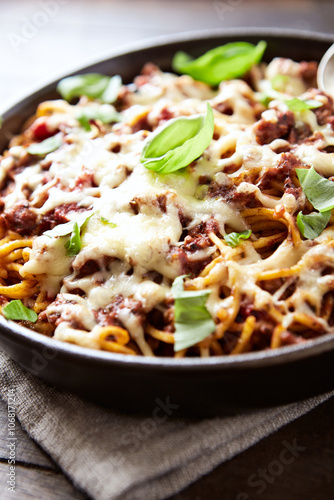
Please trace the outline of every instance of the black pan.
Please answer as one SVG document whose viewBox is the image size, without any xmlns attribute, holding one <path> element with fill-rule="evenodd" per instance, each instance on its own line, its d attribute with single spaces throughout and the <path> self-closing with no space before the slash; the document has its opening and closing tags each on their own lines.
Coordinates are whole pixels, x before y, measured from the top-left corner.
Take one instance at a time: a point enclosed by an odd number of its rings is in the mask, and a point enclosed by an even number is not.
<svg viewBox="0 0 334 500">
<path fill-rule="evenodd" d="M 128 356 L 93 350 L 59 342 L 36 333 L 0 317 L 0 346 L 25 369 L 49 383 L 76 393 L 95 402 L 129 411 L 175 414 L 181 411 L 190 414 L 217 414 L 235 409 L 258 407 L 292 401 L 334 388 L 334 333 L 298 346 L 290 346 L 275 350 L 206 359 L 163 359 Z M 162 38 L 153 42 L 134 46 L 71 73 L 99 72 L 110 75 L 121 74 L 124 82 L 130 82 L 146 62 L 151 61 L 157 64 L 164 70 L 169 70 L 172 56 L 179 49 L 197 56 L 214 47 L 232 41 L 242 40 L 254 43 L 264 38 L 268 43 L 265 59 L 269 60 L 276 56 L 290 57 L 296 60 L 319 60 L 328 47 L 334 42 L 334 36 L 294 31 L 249 29 L 193 33 Z M 35 110 L 37 104 L 46 99 L 57 97 L 55 90 L 57 82 L 53 82 L 26 97 L 3 113 L 4 122 L 0 139 L 0 151 L 6 147 L 8 139 L 19 131 L 22 124 Z"/>
</svg>

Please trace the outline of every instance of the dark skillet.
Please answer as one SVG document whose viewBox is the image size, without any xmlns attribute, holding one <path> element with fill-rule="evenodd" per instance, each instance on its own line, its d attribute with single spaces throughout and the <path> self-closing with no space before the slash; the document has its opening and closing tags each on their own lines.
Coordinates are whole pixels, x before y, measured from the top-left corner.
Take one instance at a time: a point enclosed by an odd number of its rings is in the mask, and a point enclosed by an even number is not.
<svg viewBox="0 0 334 500">
<path fill-rule="evenodd" d="M 226 357 L 218 357 L 207 359 L 180 359 L 132 357 L 92 350 L 52 340 L 0 317 L 0 346 L 25 369 L 51 384 L 68 390 L 99 403 L 131 411 L 151 412 L 160 407 L 169 415 L 180 411 L 192 414 L 217 414 L 235 409 L 258 407 L 296 400 L 334 388 L 334 334 L 327 335 L 298 346 L 291 346 L 272 351 L 265 351 Z M 290 57 L 296 60 L 319 60 L 334 40 L 334 36 L 302 32 L 275 30 L 236 30 L 193 33 L 162 38 L 152 43 L 137 45 L 120 53 L 113 52 L 111 56 L 72 73 L 98 72 L 108 74 L 121 74 L 125 82 L 130 82 L 146 62 L 150 61 L 157 64 L 164 70 L 169 70 L 172 56 L 179 49 L 197 56 L 212 48 L 227 42 L 241 40 L 255 43 L 262 38 L 269 42 L 265 59 L 269 61 L 275 56 Z M 25 98 L 3 113 L 4 122 L 0 140 L 0 151 L 6 147 L 8 138 L 19 132 L 22 124 L 35 110 L 37 104 L 43 100 L 57 97 L 55 91 L 56 81 Z"/>
</svg>

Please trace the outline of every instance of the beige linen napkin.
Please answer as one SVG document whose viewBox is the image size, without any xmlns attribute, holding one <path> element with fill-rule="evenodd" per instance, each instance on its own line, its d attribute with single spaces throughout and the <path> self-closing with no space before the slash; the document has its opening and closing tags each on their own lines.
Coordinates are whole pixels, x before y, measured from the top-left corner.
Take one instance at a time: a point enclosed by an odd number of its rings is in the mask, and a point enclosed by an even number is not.
<svg viewBox="0 0 334 500">
<path fill-rule="evenodd" d="M 179 491 L 221 463 L 241 452 L 282 426 L 311 410 L 334 394 L 330 393 L 289 405 L 225 417 L 205 419 L 188 419 L 174 418 L 163 412 L 161 408 L 150 417 L 129 415 L 106 409 L 50 387 L 24 371 L 0 350 L 0 395 L 5 400 L 14 389 L 16 413 L 24 429 L 53 459 L 76 485 L 96 500 L 156 500 L 163 499 Z"/>
</svg>

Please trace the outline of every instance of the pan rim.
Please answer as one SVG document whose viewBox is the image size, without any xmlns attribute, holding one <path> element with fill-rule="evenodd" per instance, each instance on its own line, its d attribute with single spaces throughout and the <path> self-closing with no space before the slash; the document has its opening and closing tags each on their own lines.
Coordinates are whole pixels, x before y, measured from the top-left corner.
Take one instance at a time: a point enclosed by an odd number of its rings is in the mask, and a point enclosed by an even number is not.
<svg viewBox="0 0 334 500">
<path fill-rule="evenodd" d="M 188 41 L 204 40 L 208 40 L 221 37 L 236 37 L 243 36 L 266 37 L 293 38 L 300 40 L 308 40 L 313 39 L 314 41 L 334 43 L 334 35 L 330 34 L 306 30 L 295 30 L 288 28 L 263 28 L 249 27 L 247 28 L 233 28 L 194 30 L 179 33 L 147 38 L 140 41 L 122 45 L 110 50 L 102 52 L 98 55 L 88 58 L 84 65 L 72 66 L 62 71 L 57 76 L 56 74 L 51 78 L 41 79 L 36 83 L 31 85 L 26 91 L 19 93 L 11 99 L 7 100 L 3 108 L 0 106 L 0 114 L 5 122 L 6 116 L 15 107 L 20 104 L 26 99 L 31 97 L 35 94 L 48 87 L 55 86 L 58 81 L 66 77 L 83 72 L 90 67 L 127 54 L 140 52 L 147 49 L 157 48 Z"/>
<path fill-rule="evenodd" d="M 116 365 L 128 366 L 140 368 L 158 367 L 162 369 L 185 370 L 196 368 L 196 370 L 229 369 L 236 370 L 257 368 L 300 360 L 318 355 L 334 349 L 334 332 L 309 340 L 304 343 L 281 347 L 274 350 L 265 350 L 225 356 L 215 356 L 207 358 L 170 358 L 127 355 L 98 350 L 64 342 L 46 336 L 15 323 L 0 316 L 0 336 L 5 332 L 11 335 L 15 332 L 16 340 L 26 341 L 31 347 L 40 346 L 54 351 L 65 356 L 75 356 L 83 360 L 89 359 L 107 364 L 111 362 Z"/>
</svg>

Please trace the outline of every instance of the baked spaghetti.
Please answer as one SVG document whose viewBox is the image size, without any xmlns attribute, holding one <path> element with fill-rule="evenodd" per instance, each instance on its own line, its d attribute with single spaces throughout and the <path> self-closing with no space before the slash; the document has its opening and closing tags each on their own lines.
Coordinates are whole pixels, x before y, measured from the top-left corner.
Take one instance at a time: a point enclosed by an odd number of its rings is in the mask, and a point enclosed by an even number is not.
<svg viewBox="0 0 334 500">
<path fill-rule="evenodd" d="M 149 63 L 131 85 L 119 85 L 112 105 L 86 94 L 75 102 L 71 97 L 41 103 L 20 136 L 14 137 L 1 157 L 1 188 L 0 303 L 4 315 L 55 339 L 87 347 L 125 354 L 186 357 L 236 354 L 300 343 L 333 331 L 334 275 L 334 227 L 330 200 L 324 201 L 319 209 L 312 193 L 314 183 L 331 182 L 334 174 L 334 114 L 332 98 L 315 88 L 316 64 L 277 58 L 269 64 L 256 64 L 241 77 L 223 81 L 217 86 L 198 81 L 189 76 L 166 73 Z M 209 121 L 209 112 L 213 117 L 212 134 L 203 152 L 186 165 L 167 172 L 161 166 L 161 154 L 151 161 L 160 168 L 151 168 L 144 151 L 165 147 L 168 155 L 168 133 L 184 122 L 179 120 L 194 117 L 193 146 Z M 15 316 L 9 306 L 19 306 L 27 313 Z M 174 137 L 173 148 L 182 147 L 187 140 Z M 167 135 L 157 148 L 153 140 Z"/>
</svg>

